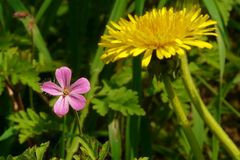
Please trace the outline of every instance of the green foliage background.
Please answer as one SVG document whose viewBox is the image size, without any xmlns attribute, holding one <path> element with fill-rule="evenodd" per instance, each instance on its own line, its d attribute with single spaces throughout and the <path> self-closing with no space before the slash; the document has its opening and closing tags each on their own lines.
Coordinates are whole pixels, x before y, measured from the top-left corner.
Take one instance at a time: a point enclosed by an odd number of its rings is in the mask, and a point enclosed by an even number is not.
<svg viewBox="0 0 240 160">
<path fill-rule="evenodd" d="M 87 159 L 140 159 L 144 160 L 151 159 L 166 159 L 173 160 L 192 159 L 192 153 L 176 117 L 168 103 L 168 98 L 165 92 L 163 83 L 159 81 L 145 70 L 140 70 L 138 63 L 140 57 L 134 60 L 130 59 L 107 65 L 103 64 L 99 58 L 104 49 L 97 46 L 101 36 L 105 31 L 105 25 L 110 21 L 117 21 L 120 17 L 124 17 L 128 14 L 140 14 L 153 8 L 160 8 L 164 6 L 180 8 L 185 6 L 200 5 L 204 13 L 209 13 L 212 18 L 218 22 L 218 37 L 209 39 L 214 46 L 212 50 L 204 49 L 200 50 L 195 48 L 188 55 L 192 74 L 202 96 L 210 111 L 238 146 L 240 146 L 240 97 L 240 42 L 239 38 L 240 30 L 240 0 L 234 0 L 173 1 L 167 0 L 74 0 L 50 0 L 45 1 L 37 0 L 33 1 L 27 0 L 1 0 L 0 5 L 0 155 L 0 159 Z M 56 99 L 41 92 L 40 87 L 41 83 L 48 80 L 55 81 L 54 74 L 55 69 L 64 65 L 70 67 L 73 71 L 73 80 L 83 76 L 88 78 L 91 83 L 91 90 L 86 96 L 88 101 L 86 108 L 80 112 L 80 121 L 84 136 L 78 136 L 77 125 L 72 110 L 65 118 L 59 118 L 52 112 L 52 107 Z M 192 123 L 192 127 L 206 159 L 229 159 L 229 156 L 205 126 L 198 114 L 193 107 L 181 81 L 177 79 L 173 83 Z M 116 136 L 114 141 L 111 136 Z"/>
</svg>

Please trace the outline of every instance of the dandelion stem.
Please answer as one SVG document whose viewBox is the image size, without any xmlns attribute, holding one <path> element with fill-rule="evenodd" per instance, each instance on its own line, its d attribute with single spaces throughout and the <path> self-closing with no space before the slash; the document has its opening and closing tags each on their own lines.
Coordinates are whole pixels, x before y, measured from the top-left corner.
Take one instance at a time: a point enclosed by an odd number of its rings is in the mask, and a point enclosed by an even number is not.
<svg viewBox="0 0 240 160">
<path fill-rule="evenodd" d="M 201 151 L 200 147 L 194 134 L 191 128 L 191 124 L 189 120 L 188 120 L 183 108 L 173 88 L 170 80 L 168 76 L 164 76 L 163 80 L 167 93 L 169 97 L 170 102 L 176 114 L 180 121 L 181 126 L 182 124 L 183 130 L 187 138 L 193 152 L 194 158 L 194 159 L 198 160 L 202 160 L 204 159 L 202 154 Z"/>
<path fill-rule="evenodd" d="M 188 63 L 186 55 L 185 55 L 181 57 L 181 66 L 182 78 L 186 89 L 196 109 L 199 113 L 201 117 L 206 123 L 211 130 L 217 137 L 222 143 L 225 148 L 232 157 L 237 160 L 240 160 L 240 152 L 238 148 L 224 131 L 222 128 L 216 121 L 206 107 L 201 98 L 195 86 L 193 81 L 189 70 Z"/>
</svg>

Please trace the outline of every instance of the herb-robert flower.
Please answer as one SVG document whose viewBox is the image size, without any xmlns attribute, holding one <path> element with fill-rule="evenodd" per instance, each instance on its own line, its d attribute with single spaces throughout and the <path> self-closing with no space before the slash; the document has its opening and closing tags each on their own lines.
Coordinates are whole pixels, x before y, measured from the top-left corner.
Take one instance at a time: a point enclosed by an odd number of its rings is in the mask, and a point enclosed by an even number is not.
<svg viewBox="0 0 240 160">
<path fill-rule="evenodd" d="M 74 110 L 78 111 L 84 108 L 86 101 L 85 97 L 80 94 L 82 94 L 87 93 L 90 89 L 90 85 L 89 81 L 85 78 L 80 78 L 75 82 L 72 84 L 70 84 L 71 79 L 72 75 L 72 71 L 67 67 L 63 66 L 63 67 L 56 69 L 55 75 L 59 85 L 54 83 L 50 81 L 46 82 L 43 83 L 41 87 L 42 91 L 54 96 L 59 96 L 59 97 L 54 106 L 54 112 L 60 117 L 61 117 L 67 114 L 69 110 L 69 104 Z"/>
</svg>

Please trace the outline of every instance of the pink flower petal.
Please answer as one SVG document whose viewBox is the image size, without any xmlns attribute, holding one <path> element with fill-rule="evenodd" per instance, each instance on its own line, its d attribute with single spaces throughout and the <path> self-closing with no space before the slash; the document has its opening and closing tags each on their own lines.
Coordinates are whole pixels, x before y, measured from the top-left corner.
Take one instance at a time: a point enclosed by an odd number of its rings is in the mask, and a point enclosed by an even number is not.
<svg viewBox="0 0 240 160">
<path fill-rule="evenodd" d="M 84 108 L 85 104 L 86 104 L 86 100 L 84 96 L 76 94 L 70 94 L 68 97 L 68 101 L 70 105 L 74 110 L 78 111 Z"/>
<path fill-rule="evenodd" d="M 54 83 L 50 81 L 46 82 L 45 81 L 41 87 L 41 90 L 51 95 L 56 96 L 62 95 L 62 89 L 59 87 L 61 86 L 59 86 Z"/>
<path fill-rule="evenodd" d="M 79 79 L 70 86 L 70 89 L 71 93 L 78 94 L 83 94 L 89 91 L 90 89 L 90 85 L 89 81 L 85 78 L 81 78 Z"/>
<path fill-rule="evenodd" d="M 61 117 L 68 113 L 69 109 L 69 104 L 66 98 L 67 97 L 60 96 L 58 100 L 56 102 L 54 106 L 54 111 L 57 115 L 57 116 Z"/>
<path fill-rule="evenodd" d="M 70 86 L 70 83 L 72 74 L 71 70 L 67 67 L 62 67 L 57 69 L 56 70 L 55 75 L 57 80 L 62 88 L 66 88 Z"/>
</svg>

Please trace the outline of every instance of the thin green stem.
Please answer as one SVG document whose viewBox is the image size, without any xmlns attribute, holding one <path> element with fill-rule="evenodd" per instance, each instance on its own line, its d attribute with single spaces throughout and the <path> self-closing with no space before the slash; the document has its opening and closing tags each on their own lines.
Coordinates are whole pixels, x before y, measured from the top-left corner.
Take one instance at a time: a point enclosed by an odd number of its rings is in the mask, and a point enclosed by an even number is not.
<svg viewBox="0 0 240 160">
<path fill-rule="evenodd" d="M 63 120 L 63 125 L 62 136 L 62 140 L 61 153 L 61 157 L 64 158 L 65 156 L 65 136 L 66 122 L 66 117 L 64 117 Z"/>
<path fill-rule="evenodd" d="M 193 152 L 194 158 L 194 159 L 198 160 L 202 160 L 204 159 L 202 154 L 201 151 L 200 147 L 194 134 L 191 128 L 191 124 L 189 120 L 188 120 L 183 108 L 173 88 L 170 80 L 168 76 L 164 76 L 164 77 L 163 81 L 168 95 L 169 97 L 170 102 L 177 116 L 180 121 L 181 126 L 182 124 L 183 130 L 187 138 Z"/>
<path fill-rule="evenodd" d="M 33 95 L 33 90 L 29 88 L 29 100 L 30 106 L 33 110 L 34 108 Z"/>
<path fill-rule="evenodd" d="M 210 113 L 203 102 L 195 86 L 193 81 L 189 70 L 188 63 L 186 55 L 183 55 L 181 58 L 181 67 L 182 77 L 185 87 L 186 88 L 191 99 L 194 105 L 202 118 L 206 123 L 211 130 L 217 137 L 222 143 L 224 147 L 227 151 L 234 159 L 239 160 L 240 160 L 240 152 L 238 148 L 224 131 L 222 128 L 216 121 Z"/>
<path fill-rule="evenodd" d="M 84 147 L 84 149 L 85 147 L 87 151 L 89 156 L 90 156 L 92 160 L 96 160 L 96 158 L 92 149 L 89 145 L 91 144 L 87 143 L 87 142 L 82 132 L 82 129 L 80 119 L 77 111 L 74 111 L 75 117 L 77 121 L 79 131 L 79 135 L 77 139 L 80 145 Z"/>
<path fill-rule="evenodd" d="M 74 111 L 75 116 L 77 123 L 79 131 L 79 135 L 81 136 L 82 135 L 82 131 L 80 119 L 77 111 Z"/>
</svg>

